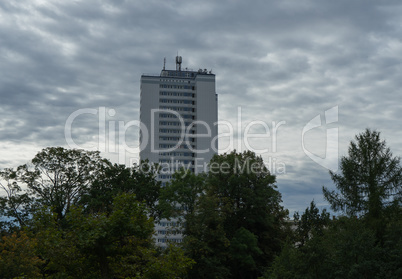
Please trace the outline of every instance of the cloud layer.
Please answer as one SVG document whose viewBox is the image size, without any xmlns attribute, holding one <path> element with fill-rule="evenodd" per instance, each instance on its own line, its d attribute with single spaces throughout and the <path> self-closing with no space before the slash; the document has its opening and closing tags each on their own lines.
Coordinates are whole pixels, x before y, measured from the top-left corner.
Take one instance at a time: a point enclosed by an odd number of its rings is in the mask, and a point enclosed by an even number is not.
<svg viewBox="0 0 402 279">
<path fill-rule="evenodd" d="M 142 73 L 159 73 L 165 56 L 168 68 L 174 68 L 174 58 L 178 52 L 183 58 L 183 66 L 194 69 L 206 68 L 216 73 L 219 98 L 219 119 L 236 123 L 240 106 L 242 127 L 254 120 L 266 122 L 272 131 L 274 123 L 287 122 L 277 130 L 276 153 L 272 147 L 273 138 L 253 140 L 254 145 L 270 148 L 262 156 L 268 163 L 269 157 L 286 166 L 286 174 L 278 174 L 278 187 L 283 195 L 284 205 L 292 211 L 305 209 L 313 198 L 321 206 L 327 206 L 321 195 L 321 185 L 331 186 L 328 171 L 315 163 L 303 153 L 302 130 L 309 121 L 334 106 L 338 106 L 338 121 L 305 133 L 305 148 L 317 155 L 325 156 L 327 128 L 339 128 L 339 154 L 345 156 L 350 139 L 367 127 L 381 131 L 396 156 L 401 154 L 400 140 L 402 136 L 400 120 L 402 113 L 400 100 L 402 80 L 401 4 L 397 1 L 322 1 L 314 0 L 256 1 L 103 1 L 99 0 L 71 1 L 20 0 L 0 3 L 0 151 L 0 167 L 12 167 L 30 160 L 41 148 L 48 146 L 67 146 L 65 135 L 65 124 L 70 115 L 78 110 L 106 108 L 106 123 L 122 121 L 126 123 L 139 119 L 139 81 Z M 71 130 L 74 141 L 84 147 L 93 147 L 99 141 L 99 115 L 88 113 L 75 119 Z M 130 127 L 127 131 L 125 140 L 128 146 L 138 146 L 138 132 Z M 106 152 L 105 157 L 116 158 L 116 153 Z M 222 140 L 220 148 L 225 148 L 229 142 Z M 254 126 L 255 132 L 264 132 L 261 127 Z M 235 128 L 235 138 L 240 132 Z"/>
</svg>

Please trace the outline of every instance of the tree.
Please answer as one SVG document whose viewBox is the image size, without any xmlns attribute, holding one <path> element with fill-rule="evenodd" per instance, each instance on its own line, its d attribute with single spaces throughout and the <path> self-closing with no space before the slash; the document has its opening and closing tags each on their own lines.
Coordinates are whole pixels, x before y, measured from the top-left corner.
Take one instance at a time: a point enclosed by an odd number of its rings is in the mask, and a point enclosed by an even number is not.
<svg viewBox="0 0 402 279">
<path fill-rule="evenodd" d="M 298 211 L 294 215 L 294 221 L 296 225 L 295 234 L 295 243 L 299 246 L 303 246 L 308 240 L 316 235 L 322 235 L 325 227 L 329 225 L 330 219 L 329 213 L 326 212 L 326 208 L 322 210 L 320 215 L 319 210 L 316 206 L 314 201 L 312 201 L 309 208 L 307 208 L 300 218 Z"/>
<path fill-rule="evenodd" d="M 171 244 L 160 253 L 150 253 L 150 257 L 147 258 L 148 262 L 143 268 L 143 275 L 138 275 L 137 273 L 136 279 L 161 279 L 182 278 L 186 275 L 188 271 L 194 263 L 194 261 L 186 256 L 183 249 L 175 245 Z"/>
<path fill-rule="evenodd" d="M 57 215 L 59 220 L 62 220 L 72 205 L 78 205 L 84 193 L 88 191 L 94 181 L 104 170 L 110 163 L 106 160 L 101 158 L 98 152 L 71 149 L 71 150 L 60 147 L 50 147 L 44 149 L 33 158 L 30 164 L 21 165 L 16 169 L 5 169 L 0 172 L 0 186 L 6 195 L 0 198 L 0 214 L 5 220 L 3 224 L 10 228 L 21 227 L 29 225 L 29 220 L 35 212 L 35 208 L 39 208 L 45 205 L 53 208 Z"/>
<path fill-rule="evenodd" d="M 67 226 L 60 226 L 58 217 L 56 213 L 46 206 L 41 206 L 35 211 L 31 225 L 28 231 L 32 238 L 36 239 L 37 243 L 36 253 L 44 262 L 41 268 L 41 274 L 47 278 L 71 278 L 72 274 L 76 278 L 90 279 L 100 277 L 93 265 L 92 257 L 88 257 L 81 252 L 77 246 L 77 235 L 71 234 L 66 229 Z M 67 216 L 72 212 L 70 211 Z"/>
<path fill-rule="evenodd" d="M 195 174 L 188 170 L 181 169 L 174 173 L 172 179 L 166 186 L 161 189 L 161 197 L 159 207 L 164 214 L 165 218 L 175 217 L 176 218 L 182 218 L 186 219 L 186 214 L 193 214 L 195 209 L 196 203 L 200 195 L 205 189 L 205 174 Z"/>
<path fill-rule="evenodd" d="M 325 209 L 321 212 L 316 206 L 314 200 L 301 216 L 297 211 L 294 215 L 294 223 L 296 227 L 293 233 L 289 234 L 289 236 L 281 251 L 280 255 L 276 257 L 271 267 L 265 273 L 264 278 L 323 278 L 326 271 L 327 248 L 324 244 L 323 239 L 331 223 L 329 219 L 329 214 Z"/>
<path fill-rule="evenodd" d="M 159 169 L 157 165 L 150 164 L 148 160 L 140 161 L 140 165 L 134 165 L 130 170 L 133 188 L 133 192 L 136 196 L 137 200 L 145 203 L 149 211 L 149 213 L 154 219 L 158 219 L 160 217 L 161 213 L 157 206 L 159 201 L 161 188 L 161 182 L 156 180 Z"/>
<path fill-rule="evenodd" d="M 12 169 L 5 169 L 0 172 L 0 188 L 5 192 L 5 196 L 0 197 L 0 215 L 3 219 L 0 223 L 0 227 L 4 230 L 12 231 L 18 227 L 26 226 L 29 221 L 31 211 L 32 199 L 26 192 L 23 192 L 22 188 L 18 185 L 16 171 Z"/>
<path fill-rule="evenodd" d="M 93 260 L 93 266 L 97 267 L 102 278 L 111 278 L 114 274 L 114 265 L 110 262 L 110 258 L 116 259 L 118 257 L 120 263 L 126 263 L 132 259 L 129 257 L 135 253 L 141 252 L 141 248 L 152 248 L 153 220 L 148 218 L 145 206 L 137 201 L 134 194 L 123 194 L 118 196 L 114 199 L 112 212 L 108 215 L 104 214 L 100 214 L 88 215 L 83 213 L 81 208 L 74 208 L 68 216 L 69 233 L 76 236 L 75 243 L 81 254 Z M 132 261 L 129 273 L 126 267 L 125 271 L 132 276 L 139 268 L 139 262 Z"/>
<path fill-rule="evenodd" d="M 88 151 L 73 149 L 69 150 L 61 147 L 50 147 L 44 149 L 35 156 L 32 160 L 32 165 L 23 165 L 19 167 L 16 173 L 18 181 L 25 183 L 28 188 L 28 193 L 40 204 L 53 207 L 59 219 L 63 219 L 65 215 L 69 210 L 72 205 L 77 204 L 85 191 L 87 191 L 91 184 L 100 172 L 106 161 L 99 156 L 99 152 L 95 151 Z"/>
<path fill-rule="evenodd" d="M 263 253 L 258 246 L 258 240 L 255 234 L 242 227 L 237 230 L 232 239 L 230 243 L 229 252 L 230 250 L 230 260 L 233 264 L 233 274 L 235 274 L 240 278 L 250 278 L 252 273 L 254 273 L 258 270 L 256 261 L 255 259 Z"/>
<path fill-rule="evenodd" d="M 356 141 L 352 141 L 348 151 L 348 155 L 341 158 L 340 168 L 341 172 L 338 174 L 330 171 L 331 179 L 333 180 L 338 191 L 328 189 L 323 186 L 323 193 L 326 200 L 331 204 L 331 208 L 336 211 L 342 211 L 350 216 L 357 215 L 364 215 L 367 219 L 374 227 L 378 228 L 382 226 L 380 223 L 385 209 L 393 204 L 400 208 L 402 201 L 401 197 L 402 181 L 402 168 L 400 164 L 400 158 L 393 156 L 385 141 L 381 140 L 379 132 L 366 129 L 364 132 L 356 136 Z"/>
<path fill-rule="evenodd" d="M 0 242 L 0 277 L 5 279 L 10 278 L 15 278 L 19 276 L 27 276 L 27 278 L 40 278 L 40 268 L 44 261 L 37 256 L 36 251 L 37 242 L 36 239 L 28 237 L 27 233 L 23 232 L 10 234 L 12 235 L 3 236 Z"/>
<path fill-rule="evenodd" d="M 281 244 L 285 237 L 283 230 L 286 225 L 285 220 L 289 213 L 279 204 L 282 202 L 281 195 L 277 189 L 275 176 L 271 174 L 264 164 L 263 160 L 254 153 L 249 151 L 237 154 L 235 151 L 228 154 L 224 154 L 213 158 L 210 163 L 210 170 L 208 176 L 208 194 L 216 196 L 220 201 L 221 209 L 225 215 L 225 222 L 224 227 L 228 237 L 231 239 L 239 228 L 243 227 L 255 235 L 258 240 L 258 246 L 262 253 L 257 261 L 260 266 L 272 261 L 275 254 L 279 253 Z"/>
<path fill-rule="evenodd" d="M 304 278 L 308 278 L 305 276 L 300 276 L 302 275 L 297 273 L 300 268 L 302 256 L 300 251 L 288 240 L 284 245 L 281 251 L 280 255 L 277 256 L 268 270 L 264 274 L 263 279 L 287 279 Z"/>
<path fill-rule="evenodd" d="M 196 262 L 192 269 L 188 273 L 188 278 L 230 278 L 230 268 L 227 263 L 228 253 L 230 242 L 226 235 L 224 228 L 224 215 L 219 209 L 219 200 L 215 197 L 201 194 L 197 200 L 195 206 L 195 210 L 190 214 L 186 214 L 186 222 L 184 234 L 185 235 L 183 245 L 187 255 Z"/>
<path fill-rule="evenodd" d="M 143 202 L 147 205 L 150 216 L 156 219 L 160 216 L 160 211 L 157 205 L 160 197 L 161 186 L 161 182 L 156 180 L 157 168 L 154 166 L 149 165 L 147 161 L 142 161 L 140 165 L 134 165 L 133 167 L 129 168 L 124 165 L 113 164 L 109 162 L 106 162 L 102 170 L 87 191 L 82 196 L 81 201 L 81 205 L 85 206 L 87 212 L 110 212 L 114 197 L 123 193 L 135 194 L 137 200 Z"/>
<path fill-rule="evenodd" d="M 282 278 L 312 278 L 316 279 L 325 278 L 333 279 L 340 278 L 398 278 L 395 265 L 400 258 L 389 260 L 386 255 L 390 252 L 395 255 L 394 251 L 382 248 L 376 244 L 376 240 L 374 232 L 365 226 L 363 220 L 352 217 L 341 217 L 330 222 L 327 227 L 322 230 L 322 234 L 316 234 L 307 239 L 303 246 L 296 246 L 290 243 L 285 245 L 280 255 L 275 260 L 272 266 L 268 271 L 263 278 L 277 279 Z"/>
<path fill-rule="evenodd" d="M 137 201 L 134 194 L 123 193 L 114 198 L 110 212 L 97 212 L 89 215 L 80 207 L 73 206 L 65 216 L 65 226 L 58 226 L 57 214 L 45 207 L 38 211 L 34 218 L 34 225 L 31 230 L 38 244 L 37 252 L 45 262 L 43 268 L 43 275 L 53 278 L 174 278 L 186 272 L 188 268 L 192 265 L 193 261 L 184 255 L 183 251 L 177 247 L 170 247 L 164 251 L 159 251 L 154 245 L 152 237 L 154 230 L 153 219 L 148 217 L 146 205 Z"/>
<path fill-rule="evenodd" d="M 191 214 L 187 214 L 184 244 L 190 256 L 195 258 L 196 263 L 191 272 L 192 278 L 255 278 L 262 273 L 263 268 L 271 263 L 275 255 L 280 252 L 281 243 L 285 238 L 284 229 L 287 225 L 285 221 L 288 214 L 280 204 L 282 195 L 276 190 L 275 178 L 266 168 L 262 159 L 252 152 L 238 153 L 234 151 L 228 154 L 217 155 L 212 158 L 207 176 L 202 190 L 194 192 L 184 191 L 190 199 L 183 199 L 182 202 L 196 199 Z M 191 183 L 187 182 L 182 189 L 187 189 Z M 208 270 L 210 274 L 204 274 Z"/>
<path fill-rule="evenodd" d="M 130 168 L 120 165 L 113 164 L 99 156 L 99 152 L 92 152 L 81 150 L 68 150 L 58 147 L 44 149 L 35 156 L 31 165 L 24 165 L 14 169 L 5 169 L 0 172 L 0 186 L 6 195 L 0 198 L 0 211 L 3 238 L 0 242 L 0 277 L 11 278 L 18 276 L 36 278 L 174 278 L 184 275 L 193 262 L 180 247 L 169 247 L 163 251 L 155 246 L 153 238 L 154 228 L 153 216 L 158 217 L 160 213 L 157 206 L 159 199 L 161 184 L 155 179 L 156 167 L 149 165 L 149 169 L 137 166 Z M 15 232 L 10 237 L 4 226 Z"/>
</svg>

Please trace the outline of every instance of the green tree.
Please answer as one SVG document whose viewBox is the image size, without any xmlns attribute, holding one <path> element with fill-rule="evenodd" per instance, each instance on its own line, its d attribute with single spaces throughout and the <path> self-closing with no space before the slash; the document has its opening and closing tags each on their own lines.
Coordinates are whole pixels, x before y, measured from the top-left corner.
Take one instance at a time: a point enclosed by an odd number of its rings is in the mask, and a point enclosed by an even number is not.
<svg viewBox="0 0 402 279">
<path fill-rule="evenodd" d="M 388 278 L 393 279 L 402 278 L 402 218 L 395 219 L 387 223 L 384 234 L 384 243 L 381 250 L 381 255 L 378 257 L 383 260 L 380 264 L 380 273 L 378 278 Z"/>
<path fill-rule="evenodd" d="M 167 218 L 173 217 L 186 219 L 186 214 L 193 214 L 195 209 L 196 203 L 200 195 L 205 189 L 205 174 L 195 174 L 189 170 L 181 169 L 174 173 L 172 179 L 166 186 L 162 188 L 159 208 L 164 213 L 164 217 Z"/>
<path fill-rule="evenodd" d="M 364 221 L 354 218 L 342 217 L 337 220 L 331 221 L 327 228 L 323 229 L 322 234 L 315 234 L 308 239 L 303 246 L 298 246 L 288 243 L 283 249 L 280 255 L 276 258 L 272 267 L 265 275 L 264 278 L 276 279 L 279 278 L 310 278 L 314 279 L 327 278 L 333 279 L 340 278 L 385 278 L 380 276 L 381 266 L 385 263 L 381 255 L 384 251 L 376 244 L 376 240 L 374 232 L 365 226 Z M 392 275 L 395 271 L 387 269 L 388 275 Z"/>
<path fill-rule="evenodd" d="M 138 202 L 134 194 L 123 193 L 114 198 L 111 211 L 91 214 L 85 213 L 82 207 L 73 206 L 66 215 L 64 226 L 58 226 L 57 214 L 46 208 L 39 211 L 34 220 L 33 233 L 38 242 L 37 252 L 45 262 L 43 268 L 43 275 L 52 278 L 173 278 L 184 274 L 192 264 L 192 260 L 185 256 L 183 251 L 177 247 L 170 247 L 164 251 L 159 251 L 155 246 L 152 238 L 153 232 L 153 219 L 148 217 L 146 206 L 142 203 Z"/>
<path fill-rule="evenodd" d="M 262 278 L 277 279 L 288 279 L 305 278 L 309 278 L 297 273 L 300 269 L 300 265 L 302 265 L 303 256 L 299 250 L 288 240 L 284 245 L 279 256 L 277 256 L 268 270 L 267 270 Z"/>
<path fill-rule="evenodd" d="M 322 210 L 321 215 L 319 210 L 316 206 L 314 201 L 311 201 L 310 207 L 306 208 L 305 212 L 300 216 L 297 211 L 294 215 L 294 221 L 296 226 L 295 233 L 295 243 L 300 246 L 303 246 L 308 240 L 316 235 L 323 235 L 325 227 L 329 225 L 330 219 L 330 215 L 326 212 L 326 208 Z"/>
<path fill-rule="evenodd" d="M 161 279 L 182 278 L 186 275 L 188 271 L 194 263 L 193 260 L 185 256 L 184 250 L 177 246 L 172 244 L 171 244 L 160 253 L 152 253 L 148 260 L 147 265 L 143 269 L 143 274 L 135 276 L 136 279 Z"/>
<path fill-rule="evenodd" d="M 258 240 L 256 236 L 245 228 L 241 227 L 242 228 L 238 229 L 231 240 L 229 249 L 230 255 L 230 260 L 233 264 L 233 274 L 237 274 L 237 277 L 242 278 L 252 278 L 250 275 L 258 270 L 257 268 L 257 264 L 255 259 L 263 253 L 258 246 Z"/>
<path fill-rule="evenodd" d="M 119 256 L 122 262 L 141 247 L 151 248 L 152 241 L 151 237 L 153 233 L 153 220 L 148 218 L 145 207 L 136 200 L 135 195 L 131 194 L 123 194 L 114 198 L 113 209 L 110 215 L 102 214 L 89 215 L 83 214 L 82 209 L 76 207 L 68 216 L 69 232 L 76 236 L 76 244 L 81 253 L 87 257 L 93 259 L 93 265 L 98 267 L 102 278 L 108 278 L 113 277 L 113 270 L 111 269 L 109 257 L 114 257 Z M 134 274 L 139 267 L 139 262 L 133 262 L 131 268 L 131 274 Z M 132 250 L 127 252 L 127 247 Z"/>
<path fill-rule="evenodd" d="M 159 201 L 161 188 L 161 182 L 156 180 L 157 170 L 157 166 L 152 166 L 146 161 L 142 161 L 140 165 L 134 165 L 133 167 L 129 168 L 123 165 L 113 164 L 109 162 L 106 163 L 102 170 L 87 191 L 82 195 L 81 204 L 85 207 L 87 212 L 110 212 L 114 197 L 123 193 L 128 193 L 135 194 L 137 200 L 143 202 L 147 205 L 149 213 L 153 218 L 158 218 L 161 214 L 157 205 Z"/>
<path fill-rule="evenodd" d="M 0 196 L 0 216 L 4 219 L 0 221 L 0 226 L 4 232 L 4 230 L 9 231 L 13 231 L 20 227 L 26 226 L 30 220 L 31 207 L 33 200 L 28 194 L 22 190 L 17 181 L 17 175 L 15 170 L 11 169 L 5 169 L 0 172 L 0 187 L 4 192 L 6 196 Z"/>
<path fill-rule="evenodd" d="M 92 152 L 81 150 L 69 150 L 58 148 L 45 148 L 37 154 L 30 165 L 22 165 L 15 170 L 7 169 L 0 172 L 0 186 L 6 195 L 0 198 L 0 213 L 3 218 L 1 225 L 22 234 L 18 237 L 5 236 L 0 244 L 2 249 L 0 257 L 1 265 L 0 270 L 4 278 L 18 276 L 57 278 L 176 278 L 183 275 L 194 262 L 186 256 L 181 248 L 172 246 L 163 251 L 155 246 L 152 236 L 154 232 L 154 218 L 160 216 L 160 210 L 157 206 L 159 201 L 161 184 L 156 180 L 157 166 L 125 168 L 125 166 L 113 164 L 99 156 L 99 152 Z M 31 260 L 31 265 L 18 269 L 18 264 Z M 13 256 L 18 256 L 25 250 L 26 254 L 19 259 Z M 3 227 L 2 234 L 7 234 Z"/>
<path fill-rule="evenodd" d="M 61 147 L 50 147 L 44 149 L 40 152 L 32 159 L 31 163 L 20 166 L 16 169 L 5 169 L 0 172 L 0 188 L 5 194 L 0 199 L 0 216 L 3 217 L 2 223 L 7 227 L 12 228 L 27 226 L 36 209 L 45 206 L 52 207 L 57 214 L 59 220 L 62 220 L 72 205 L 77 205 L 85 192 L 90 188 L 96 177 L 98 177 L 108 164 L 107 160 L 103 159 L 99 156 L 99 152 L 95 152 L 73 149 L 69 150 Z"/>
<path fill-rule="evenodd" d="M 377 245 L 374 231 L 367 227 L 363 221 L 353 217 L 349 218 L 342 217 L 333 223 L 330 229 L 324 238 L 324 244 L 327 248 L 328 254 L 326 261 L 326 265 L 332 278 L 375 278 L 383 261 L 380 256 L 381 247 Z M 331 268 L 328 267 L 332 264 Z"/>
<path fill-rule="evenodd" d="M 385 229 L 384 241 L 384 245 L 379 244 L 376 237 L 375 231 L 368 226 L 364 219 L 359 219 L 355 217 L 347 217 L 343 216 L 331 221 L 323 228 L 319 234 L 313 234 L 305 241 L 304 245 L 295 245 L 289 240 L 282 250 L 280 255 L 276 258 L 272 266 L 265 274 L 264 278 L 276 279 L 283 278 L 355 278 L 400 278 L 402 274 L 402 228 L 400 220 L 397 222 L 389 223 Z"/>
<path fill-rule="evenodd" d="M 202 194 L 197 200 L 195 205 L 195 209 L 192 214 L 186 214 L 186 224 L 185 235 L 183 245 L 187 255 L 191 258 L 195 260 L 195 264 L 192 269 L 188 271 L 188 278 L 230 278 L 230 268 L 227 263 L 228 253 L 230 242 L 226 235 L 224 228 L 224 214 L 219 208 L 219 200 L 215 197 Z"/>
<path fill-rule="evenodd" d="M 63 219 L 65 215 L 69 210 L 72 205 L 78 204 L 82 195 L 90 186 L 101 170 L 106 161 L 99 156 L 99 152 L 73 149 L 65 149 L 61 147 L 50 147 L 44 149 L 33 158 L 30 165 L 23 165 L 19 167 L 16 173 L 18 181 L 23 183 L 27 186 L 29 195 L 35 199 L 35 201 L 41 205 L 46 205 L 52 207 L 57 214 L 59 219 Z"/>
<path fill-rule="evenodd" d="M 285 238 L 284 229 L 287 225 L 285 221 L 289 213 L 279 204 L 282 202 L 281 195 L 277 189 L 275 176 L 271 174 L 264 164 L 263 160 L 254 153 L 249 151 L 237 154 L 235 151 L 228 154 L 224 154 L 213 158 L 210 163 L 210 170 L 208 176 L 208 195 L 216 196 L 219 200 L 221 210 L 224 212 L 225 216 L 224 228 L 228 238 L 231 239 L 239 228 L 243 227 L 255 235 L 258 240 L 258 246 L 262 253 L 256 260 L 259 266 L 265 265 L 273 260 L 274 256 L 279 253 L 282 242 Z"/>
<path fill-rule="evenodd" d="M 285 243 L 279 256 L 276 257 L 272 265 L 265 274 L 263 278 L 320 278 L 325 277 L 326 267 L 324 263 L 327 257 L 327 248 L 324 244 L 323 238 L 331 224 L 329 219 L 329 215 L 325 209 L 320 213 L 313 200 L 300 217 L 298 211 L 294 215 L 294 224 L 296 227 Z"/>
<path fill-rule="evenodd" d="M 6 279 L 10 278 L 15 278 L 19 276 L 30 278 L 40 278 L 40 268 L 43 263 L 43 260 L 39 258 L 36 252 L 36 246 L 37 244 L 36 239 L 28 237 L 28 236 L 24 231 L 19 233 L 14 233 L 7 236 L 3 236 L 0 242 L 0 277 Z"/>
<path fill-rule="evenodd" d="M 192 278 L 206 278 L 210 277 L 223 278 L 255 278 L 262 273 L 263 267 L 267 266 L 280 251 L 281 244 L 285 237 L 284 229 L 287 225 L 285 221 L 288 214 L 280 204 L 282 195 L 276 190 L 275 178 L 266 168 L 262 159 L 252 152 L 235 153 L 235 151 L 228 154 L 217 155 L 212 158 L 204 186 L 204 190 L 191 193 L 191 197 L 199 196 L 195 203 L 193 213 L 188 215 L 186 222 L 185 239 L 184 244 L 191 257 L 195 257 L 196 263 L 192 270 Z M 204 274 L 206 270 L 210 271 L 209 275 Z M 233 253 L 238 253 L 236 257 Z"/>
<path fill-rule="evenodd" d="M 294 215 L 297 225 L 295 243 L 289 241 L 263 278 L 393 278 L 400 278 L 402 274 L 402 254 L 401 191 L 401 168 L 399 158 L 393 156 L 378 132 L 367 129 L 364 133 L 356 136 L 356 142 L 352 141 L 349 150 L 349 156 L 341 159 L 341 174 L 330 173 L 338 191 L 331 191 L 323 187 L 324 196 L 330 203 L 332 208 L 337 211 L 342 211 L 348 215 L 334 220 L 328 220 L 328 215 L 324 210 L 321 215 L 313 202 L 301 217 Z"/>
<path fill-rule="evenodd" d="M 328 189 L 323 186 L 323 193 L 326 200 L 331 204 L 331 208 L 336 211 L 342 211 L 350 216 L 357 215 L 364 215 L 372 226 L 378 231 L 384 226 L 383 222 L 385 209 L 392 205 L 400 207 L 402 203 L 401 197 L 402 183 L 402 170 L 399 157 L 394 157 L 384 141 L 380 139 L 380 133 L 366 128 L 366 131 L 356 136 L 356 141 L 351 141 L 347 156 L 341 157 L 340 169 L 341 173 L 335 173 L 330 171 L 331 179 L 333 180 L 338 191 Z"/>
<path fill-rule="evenodd" d="M 35 238 L 38 244 L 36 252 L 39 257 L 45 261 L 41 269 L 41 274 L 47 278 L 82 278 L 86 279 L 99 278 L 99 273 L 92 263 L 92 258 L 81 253 L 77 246 L 77 236 L 66 230 L 66 226 L 60 226 L 57 214 L 45 205 L 36 210 L 29 231 L 31 238 Z"/>
</svg>

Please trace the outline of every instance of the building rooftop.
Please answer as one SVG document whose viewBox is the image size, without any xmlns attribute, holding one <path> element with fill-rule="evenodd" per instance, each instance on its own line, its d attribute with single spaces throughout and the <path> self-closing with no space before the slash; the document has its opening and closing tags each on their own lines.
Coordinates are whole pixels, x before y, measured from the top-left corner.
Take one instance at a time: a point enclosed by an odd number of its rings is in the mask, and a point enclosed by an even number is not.
<svg viewBox="0 0 402 279">
<path fill-rule="evenodd" d="M 174 77 L 189 78 L 193 78 L 197 76 L 198 75 L 210 75 L 214 76 L 211 69 L 209 72 L 207 69 L 200 69 L 196 71 L 186 68 L 183 70 L 181 70 L 181 66 L 182 60 L 181 56 L 177 56 L 176 59 L 176 70 L 166 70 L 165 67 L 166 60 L 164 60 L 164 66 L 160 74 L 144 74 L 141 76 L 162 77 Z"/>
</svg>

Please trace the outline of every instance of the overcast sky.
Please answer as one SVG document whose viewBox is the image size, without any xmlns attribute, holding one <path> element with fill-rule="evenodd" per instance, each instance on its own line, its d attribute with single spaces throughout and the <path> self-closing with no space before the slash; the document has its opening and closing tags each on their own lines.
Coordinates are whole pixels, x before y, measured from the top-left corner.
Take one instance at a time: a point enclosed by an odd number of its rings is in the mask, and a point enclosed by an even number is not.
<svg viewBox="0 0 402 279">
<path fill-rule="evenodd" d="M 277 186 L 283 197 L 283 205 L 292 212 L 304 210 L 314 198 L 320 208 L 328 206 L 322 197 L 322 185 L 333 187 L 326 167 L 333 167 L 337 156 L 346 155 L 350 140 L 366 128 L 379 130 L 395 155 L 401 156 L 402 76 L 402 4 L 398 1 L 289 0 L 273 1 L 160 1 L 84 0 L 80 1 L 32 0 L 0 1 L 0 168 L 17 166 L 30 160 L 41 149 L 50 146 L 74 147 L 66 140 L 66 131 L 71 133 L 71 138 L 78 147 L 89 149 L 101 148 L 104 156 L 118 163 L 119 157 L 116 151 L 124 149 L 124 143 L 132 149 L 138 146 L 138 129 L 128 128 L 124 139 L 118 134 L 110 141 L 110 130 L 122 131 L 119 122 L 126 124 L 139 119 L 140 78 L 143 73 L 160 73 L 165 56 L 167 69 L 175 69 L 174 59 L 178 52 L 183 58 L 183 66 L 195 70 L 206 68 L 216 74 L 216 90 L 219 97 L 219 121 L 228 121 L 234 125 L 232 147 L 229 136 L 220 140 L 220 150 L 238 149 L 238 140 L 252 121 L 261 121 L 249 130 L 254 133 L 265 133 L 269 138 L 249 139 L 251 148 L 258 149 L 269 148 L 260 154 L 277 175 Z M 125 156 L 126 160 L 138 158 L 138 154 L 132 153 Z M 316 122 L 320 127 L 306 126 L 313 118 Z M 226 127 L 220 127 L 221 134 L 228 131 Z M 239 133 L 238 118 L 243 131 Z M 270 129 L 264 129 L 262 122 Z"/>
</svg>

